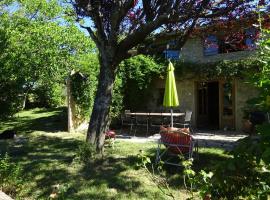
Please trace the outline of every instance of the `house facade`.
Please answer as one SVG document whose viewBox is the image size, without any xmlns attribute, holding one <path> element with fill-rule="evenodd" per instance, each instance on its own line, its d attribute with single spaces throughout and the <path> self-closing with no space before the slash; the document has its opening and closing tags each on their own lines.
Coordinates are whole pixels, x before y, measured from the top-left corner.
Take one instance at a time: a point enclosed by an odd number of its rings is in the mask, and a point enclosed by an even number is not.
<svg viewBox="0 0 270 200">
<path fill-rule="evenodd" d="M 180 105 L 174 110 L 182 112 L 189 110 L 193 111 L 192 120 L 192 126 L 199 128 L 219 129 L 228 130 L 242 130 L 244 113 L 243 109 L 246 105 L 246 101 L 257 96 L 258 92 L 256 88 L 247 82 L 244 77 L 231 77 L 205 78 L 201 75 L 188 73 L 188 74 L 176 75 L 176 82 Z M 220 44 L 226 44 L 226 42 L 220 43 L 217 38 L 212 35 L 205 37 L 197 36 L 190 38 L 182 49 L 180 54 L 180 58 L 183 63 L 192 63 L 206 67 L 211 67 L 211 64 L 221 61 L 226 60 L 232 61 L 255 56 L 256 52 L 253 41 L 246 34 L 246 38 L 242 38 L 244 41 L 236 41 L 236 45 L 229 47 L 221 47 Z M 153 88 L 151 98 L 147 103 L 149 110 L 164 111 L 164 107 L 162 105 L 162 97 L 164 92 L 165 80 L 163 79 L 158 79 L 153 82 Z M 237 47 L 238 43 L 245 44 L 245 48 Z"/>
</svg>

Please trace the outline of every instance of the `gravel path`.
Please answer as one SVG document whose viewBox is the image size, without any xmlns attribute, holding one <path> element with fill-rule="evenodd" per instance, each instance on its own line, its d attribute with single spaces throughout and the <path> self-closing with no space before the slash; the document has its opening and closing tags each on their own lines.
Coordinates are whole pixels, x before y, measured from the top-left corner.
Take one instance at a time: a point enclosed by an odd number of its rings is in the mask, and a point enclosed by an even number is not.
<svg viewBox="0 0 270 200">
<path fill-rule="evenodd" d="M 214 147 L 223 148 L 226 150 L 231 150 L 238 140 L 248 136 L 244 134 L 239 132 L 231 131 L 196 131 L 194 132 L 193 137 L 197 140 L 200 147 Z M 159 134 L 155 134 L 148 137 L 137 137 L 125 135 L 117 135 L 117 139 L 127 141 L 134 142 L 138 143 L 153 142 L 157 141 L 160 137 L 160 135 Z"/>
</svg>

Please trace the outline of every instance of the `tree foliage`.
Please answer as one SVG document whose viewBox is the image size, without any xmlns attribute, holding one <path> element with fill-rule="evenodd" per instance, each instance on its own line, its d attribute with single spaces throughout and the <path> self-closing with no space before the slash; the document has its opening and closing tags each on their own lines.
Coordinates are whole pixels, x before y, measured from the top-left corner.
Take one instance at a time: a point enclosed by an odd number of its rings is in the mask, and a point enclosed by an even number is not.
<svg viewBox="0 0 270 200">
<path fill-rule="evenodd" d="M 88 63 L 81 61 L 89 54 L 93 53 L 94 44 L 76 26 L 74 22 L 62 19 L 70 9 L 61 5 L 56 1 L 46 1 L 42 0 L 36 1 L 22 0 L 24 1 L 5 1 L 1 3 L 0 28 L 1 45 L 0 56 L 1 73 L 0 78 L 1 88 L 5 88 L 12 83 L 13 87 L 9 88 L 13 96 L 7 95 L 1 92 L 0 103 L 1 107 L 7 104 L 13 107 L 13 111 L 17 111 L 19 106 L 14 100 L 18 100 L 18 97 L 22 97 L 21 102 L 29 93 L 33 92 L 37 94 L 42 94 L 41 90 L 49 95 L 43 95 L 47 100 L 48 106 L 58 104 L 62 93 L 62 89 L 55 90 L 65 84 L 65 78 L 72 69 L 79 69 L 84 67 Z M 12 114 L 8 110 L 7 115 Z M 55 95 L 55 100 L 52 99 Z"/>
<path fill-rule="evenodd" d="M 255 72 L 247 74 L 247 78 L 248 77 L 250 82 L 256 86 L 260 92 L 257 98 L 255 98 L 251 99 L 248 103 L 249 103 L 250 110 L 259 110 L 265 112 L 270 112 L 270 58 L 270 28 L 266 28 L 262 27 L 262 24 L 264 19 L 260 18 L 259 17 L 258 23 L 261 28 L 261 37 L 258 44 L 259 46 L 259 55 L 253 59 L 257 64 L 259 66 Z"/>
<path fill-rule="evenodd" d="M 126 60 L 121 63 L 119 71 L 123 81 L 122 86 L 122 91 L 124 95 L 123 98 L 123 105 L 130 109 L 147 110 L 147 108 L 145 108 L 146 104 L 142 103 L 149 97 L 151 86 L 152 81 L 157 78 L 164 78 L 166 68 L 167 64 L 164 60 L 160 59 L 160 58 L 142 55 L 139 55 Z"/>
</svg>

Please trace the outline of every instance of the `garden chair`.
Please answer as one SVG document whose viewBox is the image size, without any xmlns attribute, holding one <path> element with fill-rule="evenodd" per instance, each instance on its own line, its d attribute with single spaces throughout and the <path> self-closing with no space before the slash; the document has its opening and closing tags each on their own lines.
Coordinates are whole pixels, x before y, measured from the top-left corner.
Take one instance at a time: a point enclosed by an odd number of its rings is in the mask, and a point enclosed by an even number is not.
<svg viewBox="0 0 270 200">
<path fill-rule="evenodd" d="M 122 131 L 123 127 L 128 126 L 129 128 L 129 135 L 132 132 L 133 128 L 133 127 L 135 124 L 135 117 L 131 115 L 127 115 L 127 113 L 130 113 L 130 110 L 125 110 L 125 112 L 121 114 L 121 127 L 120 134 L 122 134 Z"/>
<path fill-rule="evenodd" d="M 180 160 L 175 158 L 180 156 L 189 159 L 193 157 L 193 152 L 198 152 L 198 144 L 191 135 L 185 131 L 189 129 L 187 128 L 181 129 L 175 129 L 175 128 L 172 130 L 168 130 L 170 129 L 160 131 L 160 136 L 161 136 L 158 142 L 158 145 L 156 155 L 156 164 L 157 164 L 162 161 L 166 164 L 174 165 L 176 166 L 180 166 Z"/>
<path fill-rule="evenodd" d="M 138 126 L 139 127 L 146 127 L 146 132 L 148 136 L 149 128 L 149 122 L 150 116 L 148 115 L 142 116 L 136 115 L 135 118 L 135 130 L 134 137 L 136 134 Z"/>
<path fill-rule="evenodd" d="M 158 127 L 159 129 L 160 126 L 164 124 L 164 120 L 161 112 L 160 115 L 161 116 L 152 116 L 149 121 L 150 127 L 155 127 L 153 128 Z"/>
<path fill-rule="evenodd" d="M 178 121 L 173 124 L 178 125 L 182 127 L 183 128 L 189 128 L 191 133 L 193 133 L 193 130 L 191 125 L 192 111 L 186 111 L 185 114 L 184 121 Z"/>
<path fill-rule="evenodd" d="M 116 134 L 114 130 L 107 130 L 109 131 L 105 132 L 105 145 L 109 145 L 107 146 L 114 148 L 114 143 L 116 138 Z"/>
</svg>

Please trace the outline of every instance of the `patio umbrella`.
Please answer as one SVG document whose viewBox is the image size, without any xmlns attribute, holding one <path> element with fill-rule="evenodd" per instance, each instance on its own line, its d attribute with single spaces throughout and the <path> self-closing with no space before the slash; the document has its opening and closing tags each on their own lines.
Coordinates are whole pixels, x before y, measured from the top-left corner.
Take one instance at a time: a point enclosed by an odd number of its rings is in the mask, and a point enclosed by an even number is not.
<svg viewBox="0 0 270 200">
<path fill-rule="evenodd" d="M 174 73 L 174 68 L 172 63 L 170 61 L 167 70 L 167 75 L 166 79 L 165 92 L 163 102 L 163 106 L 168 107 L 170 107 L 171 111 L 171 127 L 173 127 L 173 107 L 175 107 L 179 105 L 178 97 L 177 92 L 175 80 Z"/>
</svg>

